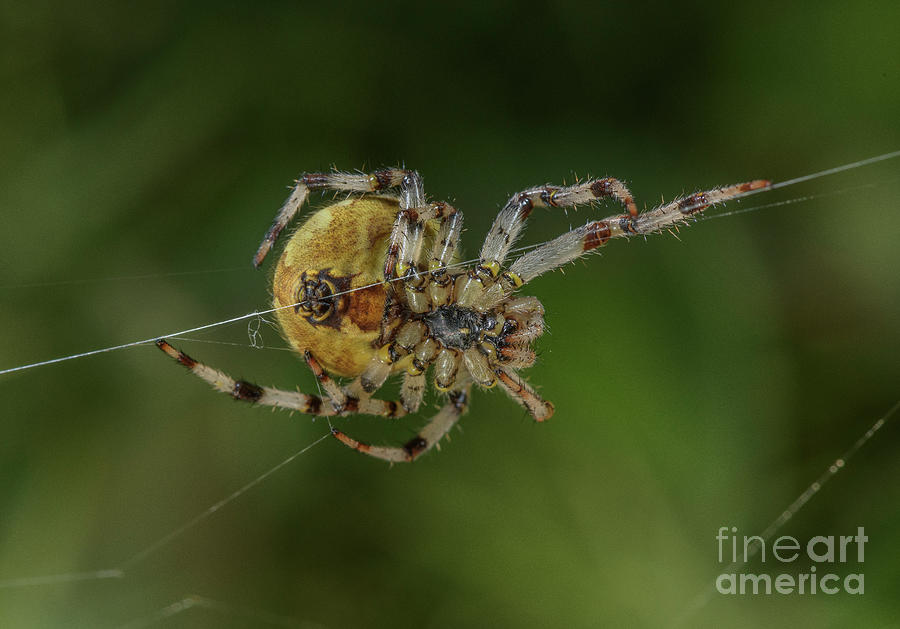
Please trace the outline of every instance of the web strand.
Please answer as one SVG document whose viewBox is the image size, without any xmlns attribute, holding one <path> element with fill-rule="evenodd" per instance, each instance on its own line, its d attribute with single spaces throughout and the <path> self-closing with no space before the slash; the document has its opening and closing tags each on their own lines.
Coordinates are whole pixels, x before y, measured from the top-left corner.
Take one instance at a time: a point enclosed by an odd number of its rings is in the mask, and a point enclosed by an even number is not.
<svg viewBox="0 0 900 629">
<path fill-rule="evenodd" d="M 865 189 L 870 189 L 876 187 L 874 183 L 861 185 L 828 192 L 796 197 L 790 199 L 728 211 L 714 214 L 705 214 L 695 217 L 698 222 L 734 216 L 766 209 L 795 204 L 825 198 L 847 194 Z"/>
</svg>

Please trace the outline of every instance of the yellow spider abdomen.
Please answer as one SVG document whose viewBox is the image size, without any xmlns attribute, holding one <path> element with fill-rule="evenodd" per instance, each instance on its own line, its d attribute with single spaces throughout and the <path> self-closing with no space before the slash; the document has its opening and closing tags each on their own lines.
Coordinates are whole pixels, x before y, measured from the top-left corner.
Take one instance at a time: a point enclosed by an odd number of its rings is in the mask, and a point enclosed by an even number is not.
<svg viewBox="0 0 900 629">
<path fill-rule="evenodd" d="M 379 334 L 387 293 L 384 285 L 383 267 L 388 238 L 399 207 L 395 198 L 368 196 L 348 200 L 326 207 L 313 214 L 291 237 L 277 265 L 273 281 L 274 307 L 285 338 L 299 352 L 310 351 L 325 369 L 336 375 L 350 377 L 360 374 L 377 349 L 372 346 Z"/>
</svg>

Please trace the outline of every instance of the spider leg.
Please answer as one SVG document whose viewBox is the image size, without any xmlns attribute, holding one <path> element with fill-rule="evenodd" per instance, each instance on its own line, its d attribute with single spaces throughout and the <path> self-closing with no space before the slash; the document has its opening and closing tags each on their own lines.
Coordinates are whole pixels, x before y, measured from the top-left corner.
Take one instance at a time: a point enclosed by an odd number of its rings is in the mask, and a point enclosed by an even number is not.
<svg viewBox="0 0 900 629">
<path fill-rule="evenodd" d="M 456 423 L 468 407 L 469 387 L 462 389 L 457 389 L 450 392 L 449 400 L 418 434 L 401 447 L 377 446 L 364 443 L 352 438 L 339 430 L 332 428 L 332 435 L 345 445 L 364 454 L 391 462 L 411 462 L 436 445 L 449 431 Z"/>
<path fill-rule="evenodd" d="M 503 325 L 504 341 L 497 350 L 504 364 L 508 367 L 515 369 L 533 366 L 537 356 L 530 346 L 533 341 L 544 333 L 543 306 L 534 296 L 521 297 L 508 299 L 504 304 L 501 311 L 505 318 Z"/>
<path fill-rule="evenodd" d="M 421 176 L 416 171 L 412 171 L 402 179 L 400 194 L 400 208 L 393 225 L 384 266 L 384 277 L 387 281 L 395 276 L 395 270 L 398 276 L 404 276 L 407 270 L 402 263 L 398 264 L 398 260 L 402 260 L 401 256 L 409 256 L 421 246 L 421 234 L 410 233 L 413 225 L 423 226 L 419 216 L 425 209 L 426 200 Z"/>
<path fill-rule="evenodd" d="M 541 336 L 544 331 L 543 306 L 533 295 L 507 300 L 503 310 L 504 314 L 510 316 L 517 326 L 512 332 L 505 337 L 506 342 L 511 345 L 528 345 L 535 339 Z"/>
<path fill-rule="evenodd" d="M 282 206 L 264 237 L 253 259 L 254 266 L 258 267 L 267 255 L 283 230 L 297 214 L 307 199 L 310 191 L 323 190 L 345 191 L 351 193 L 364 194 L 394 188 L 401 188 L 401 200 L 405 199 L 409 200 L 410 194 L 403 191 L 407 189 L 421 190 L 421 179 L 416 172 L 402 169 L 385 169 L 366 174 L 336 171 L 329 173 L 305 173 L 296 180 L 289 196 Z"/>
<path fill-rule="evenodd" d="M 336 408 L 333 402 L 326 404 L 322 397 L 270 387 L 262 387 L 244 380 L 235 380 L 228 374 L 199 362 L 173 347 L 162 338 L 155 342 L 161 350 L 187 368 L 195 375 L 207 382 L 216 390 L 228 394 L 237 400 L 293 410 L 312 415 L 321 416 L 347 415 L 353 413 L 360 413 L 393 418 L 407 414 L 401 405 L 394 401 L 381 400 L 369 397 L 354 398 L 344 395 L 343 405 Z M 334 383 L 325 375 L 326 380 L 332 384 L 323 384 L 327 392 Z M 318 365 L 310 355 L 314 372 Z"/>
<path fill-rule="evenodd" d="M 605 244 L 612 238 L 651 234 L 685 222 L 689 217 L 702 211 L 714 204 L 723 202 L 747 192 L 768 187 L 772 184 L 767 180 L 755 180 L 748 182 L 718 188 L 681 198 L 640 214 L 636 218 L 626 215 L 612 216 L 599 221 L 593 221 L 570 231 L 518 258 L 502 276 L 507 279 L 509 292 L 540 275 L 568 263 Z"/>
<path fill-rule="evenodd" d="M 500 365 L 496 371 L 497 378 L 500 385 L 508 395 L 526 409 L 536 422 L 541 422 L 550 418 L 554 413 L 554 405 L 540 397 L 535 390 L 514 371 Z"/>
<path fill-rule="evenodd" d="M 433 308 L 449 304 L 453 289 L 451 277 L 446 273 L 446 267 L 450 264 L 457 252 L 463 224 L 463 212 L 457 212 L 442 220 L 433 246 L 432 255 L 428 266 L 432 280 L 428 285 L 428 298 Z"/>
<path fill-rule="evenodd" d="M 458 239 L 462 224 L 461 215 L 452 205 L 442 202 L 426 205 L 421 191 L 420 180 L 416 180 L 407 190 L 408 195 L 401 195 L 401 208 L 393 225 L 382 274 L 389 287 L 380 332 L 381 343 L 385 342 L 393 305 L 396 300 L 404 299 L 410 310 L 419 313 L 427 312 L 430 308 L 430 295 L 426 293 L 426 279 L 421 262 L 426 221 L 437 219 L 442 223 L 433 249 L 437 251 L 442 240 L 455 243 Z M 392 280 L 403 278 L 403 289 Z M 452 257 L 455 245 L 448 255 Z M 420 202 L 419 206 L 406 205 Z M 419 190 L 414 195 L 412 190 Z"/>
<path fill-rule="evenodd" d="M 420 261 L 422 244 L 424 239 L 424 225 L 427 220 L 440 219 L 443 223 L 449 221 L 455 222 L 455 217 L 460 214 L 456 208 L 446 202 L 438 202 L 426 205 L 423 192 L 416 195 L 408 194 L 406 200 L 401 194 L 401 208 L 394 223 L 389 241 L 388 251 L 384 267 L 384 276 L 386 280 L 396 277 L 402 277 L 417 273 L 417 265 Z M 420 205 L 405 205 L 416 203 Z"/>
<path fill-rule="evenodd" d="M 614 178 L 590 179 L 572 186 L 562 187 L 546 185 L 528 189 L 513 195 L 498 214 L 486 238 L 481 251 L 481 267 L 486 270 L 499 270 L 534 207 L 573 207 L 604 198 L 612 198 L 621 203 L 631 218 L 638 217 L 638 211 L 632 195 L 624 183 Z"/>
<path fill-rule="evenodd" d="M 449 303 L 454 288 L 445 268 L 456 253 L 462 229 L 463 215 L 455 207 L 443 202 L 438 202 L 417 210 L 409 209 L 400 211 L 394 224 L 384 268 L 384 279 L 390 286 L 380 326 L 380 344 L 388 341 L 388 329 L 396 300 L 404 300 L 408 309 L 415 313 L 426 313 L 435 306 Z M 426 221 L 438 219 L 440 223 L 433 245 L 428 268 L 432 281 L 425 274 L 421 258 Z M 403 278 L 402 290 L 391 280 Z"/>
<path fill-rule="evenodd" d="M 400 400 L 405 410 L 409 413 L 415 413 L 419 408 L 423 399 L 426 385 L 425 373 L 414 374 L 407 372 L 404 376 L 400 392 Z"/>
<path fill-rule="evenodd" d="M 429 270 L 433 276 L 446 274 L 446 267 L 456 255 L 463 224 L 463 213 L 459 211 L 454 211 L 444 216 L 432 249 L 432 257 L 429 263 Z"/>
<path fill-rule="evenodd" d="M 371 393 L 362 385 L 363 379 L 357 378 L 348 388 L 343 388 L 328 375 L 308 349 L 304 354 L 304 358 L 319 383 L 325 390 L 332 405 L 339 414 L 350 405 L 371 405 Z M 412 413 L 417 411 L 424 396 L 425 385 L 424 372 L 414 373 L 406 372 L 400 392 L 400 403 L 407 412 Z M 381 402 L 377 399 L 375 403 Z"/>
<path fill-rule="evenodd" d="M 339 413 L 347 406 L 348 396 L 343 390 L 324 370 L 308 349 L 304 353 L 305 361 L 310 368 L 320 385 L 325 391 L 334 409 Z"/>
</svg>

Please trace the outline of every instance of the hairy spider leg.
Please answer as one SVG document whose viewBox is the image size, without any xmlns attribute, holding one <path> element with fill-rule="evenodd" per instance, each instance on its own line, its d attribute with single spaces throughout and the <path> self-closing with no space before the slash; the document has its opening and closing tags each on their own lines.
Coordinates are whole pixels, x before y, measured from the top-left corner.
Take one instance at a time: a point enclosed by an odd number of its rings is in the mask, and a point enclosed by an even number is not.
<svg viewBox="0 0 900 629">
<path fill-rule="evenodd" d="M 440 222 L 439 233 L 432 251 L 433 258 L 441 240 L 441 234 L 453 229 L 454 224 L 461 230 L 461 213 L 454 207 L 444 202 L 439 202 L 415 208 L 405 208 L 401 196 L 401 206 L 393 225 L 384 266 L 383 277 L 389 288 L 380 329 L 380 339 L 384 344 L 394 301 L 403 301 L 412 312 L 419 313 L 427 312 L 430 308 L 430 300 L 426 292 L 427 283 L 423 273 L 422 252 L 426 221 L 438 219 Z M 402 288 L 398 286 L 394 279 L 402 279 Z M 448 254 L 451 258 L 455 248 L 455 244 Z"/>
<path fill-rule="evenodd" d="M 400 188 L 400 202 L 424 204 L 424 196 L 421 190 L 421 178 L 416 172 L 403 169 L 381 169 L 368 174 L 337 171 L 329 173 L 305 173 L 296 180 L 290 194 L 278 212 L 271 226 L 265 235 L 253 259 L 254 266 L 259 267 L 286 226 L 292 221 L 306 201 L 310 191 L 323 190 L 343 191 L 361 194 L 396 188 Z"/>
<path fill-rule="evenodd" d="M 449 400 L 439 411 L 416 435 L 401 447 L 379 446 L 361 442 L 332 427 L 332 435 L 345 445 L 364 454 L 391 462 L 412 462 L 437 444 L 452 428 L 467 409 L 470 386 L 452 390 L 449 394 Z"/>
<path fill-rule="evenodd" d="M 485 239 L 480 256 L 480 265 L 495 277 L 523 228 L 526 221 L 534 207 L 573 207 L 604 198 L 614 198 L 628 211 L 627 217 L 634 219 L 639 215 L 632 195 L 624 183 L 617 179 L 608 177 L 599 179 L 592 179 L 570 186 L 565 187 L 546 185 L 534 187 L 514 194 L 497 215 Z"/>
<path fill-rule="evenodd" d="M 545 273 L 576 259 L 605 244 L 612 238 L 651 234 L 686 222 L 689 217 L 700 212 L 717 203 L 723 202 L 747 192 L 769 187 L 772 183 L 767 180 L 754 180 L 749 182 L 732 185 L 697 193 L 665 204 L 640 214 L 635 219 L 628 215 L 611 216 L 603 220 L 590 222 L 566 233 L 518 258 L 504 275 L 509 278 L 509 292 Z"/>
<path fill-rule="evenodd" d="M 540 396 L 517 372 L 504 366 L 500 366 L 497 370 L 497 377 L 500 385 L 510 398 L 517 402 L 526 409 L 536 422 L 542 422 L 554 415 L 554 405 Z"/>
<path fill-rule="evenodd" d="M 160 349 L 220 392 L 226 393 L 236 400 L 297 411 L 316 416 L 342 416 L 359 413 L 392 418 L 404 416 L 406 412 L 398 402 L 377 399 L 367 396 L 356 398 L 345 394 L 341 399 L 343 404 L 327 403 L 319 396 L 284 390 L 272 387 L 262 387 L 244 380 L 236 380 L 224 372 L 206 365 L 190 357 L 172 346 L 165 339 L 159 339 L 156 343 Z M 314 373 L 327 391 L 331 390 L 330 378 L 321 371 L 321 367 L 311 357 L 306 361 L 312 364 Z M 325 380 L 319 377 L 319 373 L 325 376 Z"/>
</svg>

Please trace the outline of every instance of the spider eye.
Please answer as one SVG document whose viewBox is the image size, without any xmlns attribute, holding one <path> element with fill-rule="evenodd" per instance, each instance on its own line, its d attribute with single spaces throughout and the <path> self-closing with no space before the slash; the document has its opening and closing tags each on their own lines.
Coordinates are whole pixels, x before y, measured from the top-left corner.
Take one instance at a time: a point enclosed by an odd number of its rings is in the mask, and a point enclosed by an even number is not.
<svg viewBox="0 0 900 629">
<path fill-rule="evenodd" d="M 303 273 L 295 295 L 294 309 L 296 313 L 306 318 L 312 323 L 320 323 L 326 321 L 331 315 L 336 307 L 334 294 L 337 292 L 333 283 L 329 279 L 323 278 L 316 270 Z"/>
</svg>

